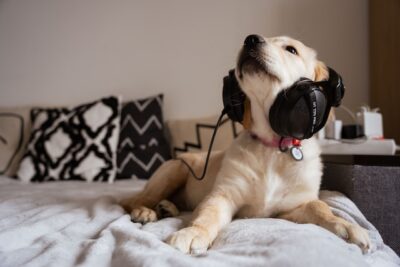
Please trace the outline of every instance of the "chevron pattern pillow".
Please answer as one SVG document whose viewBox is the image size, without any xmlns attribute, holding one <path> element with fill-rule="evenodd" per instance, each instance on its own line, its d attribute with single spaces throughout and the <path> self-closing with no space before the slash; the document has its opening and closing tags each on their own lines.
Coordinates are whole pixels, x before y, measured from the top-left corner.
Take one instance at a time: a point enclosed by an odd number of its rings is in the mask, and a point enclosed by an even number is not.
<svg viewBox="0 0 400 267">
<path fill-rule="evenodd" d="M 118 150 L 117 159 L 118 170 L 117 175 L 117 179 L 127 179 L 135 177 L 140 178 L 149 178 L 158 167 L 165 161 L 171 158 L 169 146 L 164 134 L 163 111 L 162 113 L 163 101 L 163 95 L 161 94 L 156 96 L 137 100 L 125 103 L 122 108 L 121 119 L 121 127 Z"/>
<path fill-rule="evenodd" d="M 219 115 L 204 117 L 200 118 L 171 120 L 167 122 L 168 130 L 171 141 L 172 153 L 174 157 L 178 157 L 181 153 L 190 152 L 204 152 L 208 150 L 212 135 L 216 125 Z M 214 151 L 227 149 L 243 128 L 241 124 L 232 121 L 225 117 L 222 121 L 218 130 L 212 150 Z"/>
<path fill-rule="evenodd" d="M 71 108 L 32 109 L 31 114 L 32 130 L 27 150 L 20 164 L 17 175 L 20 180 L 26 182 L 41 182 L 55 180 L 66 180 L 105 181 L 111 182 L 115 179 L 116 167 L 116 152 L 118 140 L 120 121 L 120 100 L 116 97 L 108 97 L 86 104 Z"/>
</svg>

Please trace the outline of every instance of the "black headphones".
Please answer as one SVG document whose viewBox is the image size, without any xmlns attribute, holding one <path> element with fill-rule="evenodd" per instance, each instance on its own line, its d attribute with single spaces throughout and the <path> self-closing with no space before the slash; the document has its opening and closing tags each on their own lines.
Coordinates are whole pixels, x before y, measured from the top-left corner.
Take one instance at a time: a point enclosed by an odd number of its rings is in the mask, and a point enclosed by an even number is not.
<svg viewBox="0 0 400 267">
<path fill-rule="evenodd" d="M 325 124 L 329 115 L 330 108 L 339 106 L 344 95 L 345 89 L 341 76 L 329 67 L 329 80 L 321 81 L 316 82 L 306 78 L 301 78 L 290 87 L 280 92 L 277 96 L 269 112 L 269 120 L 272 128 L 276 133 L 282 137 L 290 137 L 301 140 L 309 138 L 315 133 L 319 131 Z M 230 70 L 228 76 L 224 77 L 223 82 L 223 101 L 224 107 L 218 120 L 211 139 L 206 157 L 205 165 L 201 176 L 197 176 L 189 164 L 184 159 L 180 158 L 183 164 L 187 166 L 191 174 L 198 180 L 202 180 L 205 176 L 211 151 L 217 131 L 225 114 L 233 121 L 242 122 L 244 115 L 244 105 L 246 96 L 240 87 L 234 74 L 234 70 Z"/>
<path fill-rule="evenodd" d="M 309 138 L 324 126 L 328 118 L 331 107 L 335 107 L 339 106 L 344 95 L 345 89 L 341 76 L 329 67 L 329 80 L 321 81 L 316 82 L 306 78 L 301 78 L 290 87 L 280 92 L 277 96 L 269 112 L 269 119 L 272 130 L 282 137 L 292 137 L 300 140 Z M 244 104 L 246 96 L 240 87 L 235 77 L 234 70 L 230 70 L 228 76 L 224 77 L 223 84 L 223 99 L 224 109 L 230 119 L 239 122 L 243 122 L 244 110 Z"/>
</svg>

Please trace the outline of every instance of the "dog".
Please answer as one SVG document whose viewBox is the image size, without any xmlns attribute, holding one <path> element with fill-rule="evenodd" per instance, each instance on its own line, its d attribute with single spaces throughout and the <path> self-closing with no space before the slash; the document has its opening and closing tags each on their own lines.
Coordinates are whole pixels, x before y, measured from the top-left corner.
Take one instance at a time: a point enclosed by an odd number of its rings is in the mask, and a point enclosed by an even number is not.
<svg viewBox="0 0 400 267">
<path fill-rule="evenodd" d="M 200 181 L 193 178 L 187 167 L 178 159 L 167 161 L 152 176 L 141 193 L 120 202 L 131 215 L 132 221 L 144 223 L 156 221 L 158 217 L 175 216 L 179 213 L 179 209 L 194 210 L 190 225 L 170 235 L 166 242 L 182 252 L 195 254 L 204 252 L 209 248 L 221 229 L 235 217 L 244 218 L 276 217 L 299 223 L 311 223 L 321 226 L 349 242 L 356 244 L 364 251 L 368 250 L 370 243 L 367 231 L 359 226 L 334 215 L 327 204 L 318 199 L 322 172 L 322 166 L 319 147 L 314 137 L 302 141 L 303 160 L 299 161 L 293 160 L 289 154 L 272 145 L 265 144 L 280 137 L 272 129 L 267 115 L 277 95 L 302 77 L 317 81 L 327 79 L 329 74 L 326 65 L 317 59 L 316 52 L 299 41 L 286 36 L 267 38 L 257 35 L 251 35 L 246 38 L 245 43 L 239 54 L 235 71 L 236 78 L 246 97 L 245 111 L 242 122 L 244 129 L 226 150 L 214 152 L 210 155 L 209 165 L 205 178 Z M 185 153 L 179 157 L 192 166 L 195 173 L 200 173 L 205 163 L 206 154 L 202 153 Z"/>
</svg>

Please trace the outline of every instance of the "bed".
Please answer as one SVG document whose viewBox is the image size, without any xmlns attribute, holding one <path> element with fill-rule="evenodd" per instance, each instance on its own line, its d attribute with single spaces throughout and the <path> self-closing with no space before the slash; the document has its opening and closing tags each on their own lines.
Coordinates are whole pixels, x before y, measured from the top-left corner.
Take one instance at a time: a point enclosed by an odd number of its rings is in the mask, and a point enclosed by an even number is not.
<svg viewBox="0 0 400 267">
<path fill-rule="evenodd" d="M 143 225 L 131 222 L 130 218 L 118 204 L 118 200 L 139 191 L 145 185 L 145 180 L 124 180 L 113 183 L 88 183 L 76 181 L 25 184 L 5 176 L 0 176 L 0 266 L 178 266 L 358 266 L 400 266 L 400 258 L 383 241 L 377 230 L 364 217 L 353 203 L 342 194 L 331 191 L 321 191 L 320 197 L 329 204 L 334 213 L 350 221 L 355 222 L 368 229 L 373 247 L 364 255 L 356 245 L 349 244 L 322 228 L 308 224 L 302 225 L 279 219 L 236 219 L 222 230 L 208 252 L 204 254 L 195 256 L 183 254 L 163 242 L 168 235 L 185 225 L 191 214 L 187 213 L 175 218 L 167 218 L 154 223 Z"/>
</svg>

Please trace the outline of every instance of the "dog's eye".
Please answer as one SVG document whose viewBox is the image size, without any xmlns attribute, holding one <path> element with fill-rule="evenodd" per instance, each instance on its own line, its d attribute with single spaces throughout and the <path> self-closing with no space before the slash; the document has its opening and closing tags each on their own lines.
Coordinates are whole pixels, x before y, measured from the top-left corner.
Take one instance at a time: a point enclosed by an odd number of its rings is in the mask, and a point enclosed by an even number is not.
<svg viewBox="0 0 400 267">
<path fill-rule="evenodd" d="M 298 53 L 296 49 L 292 46 L 286 46 L 286 50 L 291 53 L 295 55 L 298 55 Z"/>
</svg>

